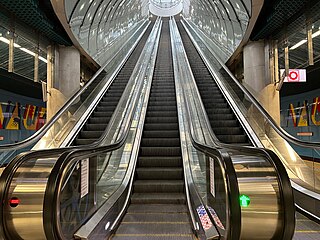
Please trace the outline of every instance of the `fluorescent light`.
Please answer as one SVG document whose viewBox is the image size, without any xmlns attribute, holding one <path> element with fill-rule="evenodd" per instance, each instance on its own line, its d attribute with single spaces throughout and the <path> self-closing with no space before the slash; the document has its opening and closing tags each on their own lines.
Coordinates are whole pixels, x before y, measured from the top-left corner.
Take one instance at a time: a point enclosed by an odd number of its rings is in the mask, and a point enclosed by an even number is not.
<svg viewBox="0 0 320 240">
<path fill-rule="evenodd" d="M 8 44 L 11 42 L 7 39 L 3 37 L 0 37 L 0 41 L 5 43 Z"/>
<path fill-rule="evenodd" d="M 43 58 L 44 57 L 39 56 L 39 60 L 40 60 L 46 63 L 48 62 L 47 59 Z"/>
<path fill-rule="evenodd" d="M 5 43 L 8 44 L 10 43 L 10 40 L 6 38 L 2 37 L 0 37 L 0 41 Z M 18 48 L 22 47 L 18 44 L 14 43 L 14 47 Z"/>
<path fill-rule="evenodd" d="M 37 55 L 33 52 L 25 48 L 23 48 L 18 44 L 14 43 L 14 47 L 18 48 L 23 51 L 33 56 Z M 6 38 L 2 37 L 0 37 L 0 41 L 5 43 L 8 44 L 10 43 L 10 40 Z M 47 63 L 47 59 L 43 58 L 44 57 L 39 56 L 39 60 L 43 61 L 43 62 Z"/>
<path fill-rule="evenodd" d="M 293 50 L 299 47 L 307 42 L 307 41 L 308 40 L 304 39 L 302 40 L 290 48 L 290 50 Z"/>
<path fill-rule="evenodd" d="M 306 43 L 307 43 L 307 39 L 304 39 L 302 40 L 290 48 L 290 50 L 293 50 L 297 48 Z M 318 31 L 312 34 L 312 38 L 314 38 L 318 36 L 320 36 L 320 30 L 318 30 Z"/>
<path fill-rule="evenodd" d="M 35 53 L 25 48 L 20 48 L 21 50 L 33 56 L 35 56 Z"/>
</svg>

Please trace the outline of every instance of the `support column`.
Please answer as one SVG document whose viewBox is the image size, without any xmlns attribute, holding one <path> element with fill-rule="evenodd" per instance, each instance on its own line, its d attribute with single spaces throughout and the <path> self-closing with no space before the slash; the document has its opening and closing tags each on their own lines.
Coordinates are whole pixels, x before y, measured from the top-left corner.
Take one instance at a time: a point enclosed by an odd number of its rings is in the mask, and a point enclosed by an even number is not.
<svg viewBox="0 0 320 240">
<path fill-rule="evenodd" d="M 47 90 L 48 94 L 47 109 L 47 116 L 48 120 L 55 114 L 74 93 L 79 90 L 80 86 L 80 54 L 78 50 L 74 47 L 54 46 L 49 46 L 48 49 L 47 79 Z"/>
<path fill-rule="evenodd" d="M 269 54 L 272 47 L 267 43 L 263 40 L 260 41 L 250 42 L 245 46 L 243 50 L 244 66 L 244 79 L 243 83 L 251 92 L 279 125 L 280 125 L 280 104 L 279 93 L 276 89 L 276 87 L 272 81 L 272 73 L 274 70 L 274 64 L 270 64 L 270 59 Z"/>
</svg>

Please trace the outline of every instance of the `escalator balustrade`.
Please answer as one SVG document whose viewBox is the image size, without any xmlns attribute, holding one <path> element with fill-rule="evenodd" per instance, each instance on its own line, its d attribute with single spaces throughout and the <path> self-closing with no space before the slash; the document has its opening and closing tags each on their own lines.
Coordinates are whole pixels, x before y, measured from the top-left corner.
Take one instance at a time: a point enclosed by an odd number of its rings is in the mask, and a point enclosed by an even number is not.
<svg viewBox="0 0 320 240">
<path fill-rule="evenodd" d="M 114 239 L 194 239 L 189 219 L 184 186 L 184 178 L 180 143 L 174 80 L 168 19 L 165 19 L 163 24 L 156 63 L 151 90 L 137 164 L 131 203 L 119 227 L 113 237 Z"/>
<path fill-rule="evenodd" d="M 200 56 L 180 21 L 177 23 L 189 61 L 197 86 L 211 125 L 212 129 L 219 141 L 223 143 L 232 144 L 251 145 L 250 141 L 226 100 Z"/>
<path fill-rule="evenodd" d="M 124 65 L 106 93 L 105 94 L 93 112 L 83 127 L 74 141 L 72 145 L 83 145 L 90 144 L 97 140 L 103 133 L 107 126 L 115 110 L 120 99 L 129 80 L 144 46 L 150 34 L 154 24 L 150 24 L 147 29 L 143 36 L 127 61 Z"/>
</svg>

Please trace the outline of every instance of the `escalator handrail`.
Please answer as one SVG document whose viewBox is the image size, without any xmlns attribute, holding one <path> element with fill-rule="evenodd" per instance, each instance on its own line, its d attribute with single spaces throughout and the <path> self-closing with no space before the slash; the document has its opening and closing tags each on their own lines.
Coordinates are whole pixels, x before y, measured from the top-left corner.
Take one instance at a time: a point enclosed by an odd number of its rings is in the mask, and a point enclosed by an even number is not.
<svg viewBox="0 0 320 240">
<path fill-rule="evenodd" d="M 37 141 L 47 133 L 47 132 L 73 104 L 74 102 L 78 101 L 78 99 L 83 92 L 92 84 L 99 75 L 106 67 L 109 64 L 114 60 L 117 55 L 117 54 L 121 52 L 122 48 L 121 48 L 101 67 L 86 84 L 85 86 L 81 88 L 75 93 L 72 96 L 57 112 L 44 126 L 29 137 L 19 142 L 15 143 L 0 145 L 0 151 L 19 149 L 29 146 Z M 137 39 L 137 40 L 129 50 L 127 55 L 131 55 L 130 54 L 139 40 L 140 38 Z M 123 48 L 131 39 L 130 37 L 123 45 Z M 145 31 L 147 27 L 146 25 L 146 27 L 141 35 L 142 36 Z M 138 32 L 140 28 L 135 31 L 136 32 Z"/>
<path fill-rule="evenodd" d="M 232 213 L 241 216 L 239 203 L 238 200 L 239 192 L 238 187 L 238 183 L 236 179 L 236 173 L 231 159 L 228 150 L 234 150 L 239 151 L 245 154 L 259 154 L 267 156 L 268 161 L 276 170 L 279 176 L 277 179 L 281 188 L 280 194 L 281 194 L 285 211 L 284 218 L 285 222 L 290 224 L 285 224 L 282 239 L 291 239 L 294 231 L 294 225 L 295 221 L 293 195 L 289 178 L 286 170 L 278 156 L 270 150 L 245 146 L 240 146 L 228 144 L 224 144 L 216 140 L 216 138 L 209 124 L 208 116 L 205 114 L 205 124 L 209 130 L 209 136 L 211 137 L 210 146 L 202 143 L 198 140 L 196 140 L 192 125 L 191 116 L 191 112 L 188 101 L 186 101 L 187 116 L 189 124 L 189 130 L 193 146 L 197 149 L 209 156 L 213 157 L 221 156 L 217 158 L 224 164 L 226 173 L 231 174 L 232 178 L 230 184 L 232 181 L 233 204 L 236 204 L 239 208 L 235 207 L 232 211 Z M 193 76 L 189 63 L 187 65 L 188 72 Z M 197 88 L 193 88 L 196 92 L 197 97 L 201 97 Z M 202 103 L 200 111 L 206 112 Z M 240 225 L 239 229 L 235 229 L 235 233 L 237 234 L 241 227 Z M 185 91 L 183 91 L 184 98 L 187 99 Z M 237 224 L 231 223 L 234 227 Z M 238 219 L 234 223 L 240 222 Z M 184 53 L 184 54 L 186 58 L 186 53 Z"/>
<path fill-rule="evenodd" d="M 236 79 L 228 68 L 214 52 L 208 45 L 206 41 L 203 40 L 202 36 L 198 35 L 200 34 L 194 30 L 193 31 L 197 36 L 205 45 L 206 47 L 215 58 L 228 74 L 236 85 L 237 85 L 246 96 L 254 105 L 260 112 L 263 116 L 277 133 L 283 138 L 288 141 L 294 144 L 302 147 L 311 148 L 315 148 L 320 149 L 320 142 L 310 142 L 301 140 L 294 137 L 288 133 L 280 127 L 277 124 L 274 120 L 270 115 L 262 106 L 256 99 L 250 91 L 249 91 Z M 191 29 L 192 27 L 188 22 L 187 20 L 183 20 L 189 25 Z M 192 35 L 190 34 L 189 33 L 190 39 L 194 39 Z"/>
<path fill-rule="evenodd" d="M 73 153 L 77 153 L 78 152 L 83 153 L 88 151 L 93 152 L 102 152 L 106 151 L 109 152 L 119 148 L 123 145 L 123 142 L 126 138 L 130 129 L 129 124 L 133 116 L 134 109 L 130 108 L 128 113 L 125 115 L 127 116 L 126 121 L 122 122 L 122 131 L 116 142 L 106 146 L 102 146 L 98 147 L 99 142 L 92 143 L 92 144 L 79 147 L 75 146 L 74 147 L 70 147 L 32 151 L 22 153 L 15 157 L 10 163 L 4 170 L 1 176 L 0 181 L 0 201 L 6 205 L 5 199 L 8 199 L 6 195 L 8 191 L 10 184 L 8 184 L 12 179 L 18 168 L 22 166 L 26 162 L 30 160 L 40 158 L 44 156 L 47 158 L 59 157 L 58 160 L 66 157 Z M 0 207 L 0 235 L 5 236 L 6 230 L 6 226 L 3 211 L 3 207 Z"/>
<path fill-rule="evenodd" d="M 122 127 L 123 130 L 120 135 L 114 143 L 104 146 L 95 146 L 83 148 L 68 152 L 60 156 L 57 161 L 53 168 L 47 183 L 47 187 L 44 200 L 44 209 L 49 209 L 48 211 L 44 211 L 44 215 L 43 215 L 45 223 L 50 222 L 55 226 L 49 225 L 45 225 L 45 230 L 47 238 L 52 240 L 59 239 L 63 239 L 59 226 L 57 216 L 57 209 L 55 208 L 58 204 L 60 192 L 61 187 L 58 188 L 67 174 L 66 169 L 73 169 L 69 166 L 72 166 L 76 163 L 81 159 L 84 159 L 104 153 L 108 153 L 118 149 L 122 147 L 126 141 L 128 135 L 130 130 L 130 126 L 132 121 L 134 117 L 134 111 L 137 104 L 134 104 L 134 107 L 130 108 L 129 114 L 126 114 L 125 126 Z M 56 234 L 60 234 L 57 238 Z M 138 99 L 139 94 L 136 94 Z"/>
<path fill-rule="evenodd" d="M 231 205 L 231 208 L 229 212 L 229 216 L 231 221 L 229 225 L 231 230 L 227 233 L 230 239 L 239 239 L 241 231 L 241 211 L 240 206 L 238 200 L 239 194 L 239 190 L 238 183 L 235 170 L 232 163 L 229 153 L 223 149 L 219 149 L 218 146 L 209 146 L 201 143 L 195 139 L 193 129 L 191 126 L 192 125 L 191 116 L 191 111 L 187 99 L 186 92 L 182 91 L 185 104 L 185 108 L 187 109 L 188 132 L 191 137 L 192 145 L 198 150 L 204 154 L 213 158 L 217 158 L 224 170 L 226 174 L 226 186 L 228 191 L 227 193 L 229 205 Z M 205 209 L 208 214 L 210 220 L 214 225 L 215 222 L 202 198 L 201 198 L 197 188 L 194 188 L 200 202 Z M 176 31 L 178 31 L 175 20 L 173 20 L 176 29 L 175 33 L 178 34 Z M 193 181 L 193 177 L 191 180 Z"/>
</svg>

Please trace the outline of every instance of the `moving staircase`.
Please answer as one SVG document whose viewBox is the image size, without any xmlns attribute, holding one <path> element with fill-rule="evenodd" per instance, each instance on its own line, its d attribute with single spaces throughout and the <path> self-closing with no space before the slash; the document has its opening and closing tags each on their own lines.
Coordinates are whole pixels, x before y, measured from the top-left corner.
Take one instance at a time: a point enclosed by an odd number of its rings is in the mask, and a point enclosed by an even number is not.
<svg viewBox="0 0 320 240">
<path fill-rule="evenodd" d="M 177 111 L 175 93 L 175 89 L 168 19 L 164 19 L 160 40 L 159 47 L 148 106 L 141 144 L 138 158 L 133 190 L 131 197 L 131 203 L 119 227 L 113 237 L 114 239 L 193 239 L 193 235 L 187 209 L 185 192 L 184 187 L 184 178 L 180 143 Z"/>
<path fill-rule="evenodd" d="M 205 108 L 213 131 L 218 139 L 223 143 L 232 144 L 251 145 L 249 139 L 223 95 L 200 56 L 180 21 L 177 23 L 189 61 L 197 86 Z"/>
<path fill-rule="evenodd" d="M 143 36 L 127 61 L 119 73 L 102 99 L 83 127 L 74 141 L 72 145 L 83 145 L 90 144 L 97 140 L 101 136 L 108 124 L 110 120 L 112 115 L 115 110 L 120 99 L 129 80 L 144 46 L 150 34 L 154 24 L 150 24 L 147 29 Z"/>
</svg>

